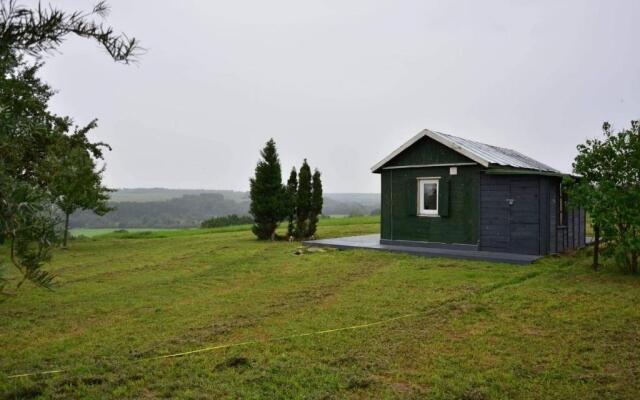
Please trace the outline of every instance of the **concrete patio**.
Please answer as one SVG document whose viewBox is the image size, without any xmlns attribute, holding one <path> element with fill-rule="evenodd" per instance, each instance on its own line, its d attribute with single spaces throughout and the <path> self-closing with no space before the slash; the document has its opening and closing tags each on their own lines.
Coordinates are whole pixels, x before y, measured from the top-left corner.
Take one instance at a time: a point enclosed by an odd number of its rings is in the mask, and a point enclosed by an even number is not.
<svg viewBox="0 0 640 400">
<path fill-rule="evenodd" d="M 526 265 L 542 257 L 538 255 L 529 255 L 498 252 L 454 249 L 441 247 L 426 247 L 399 245 L 380 244 L 380 234 L 367 235 L 315 240 L 302 241 L 304 245 L 322 247 L 329 247 L 341 249 L 369 249 L 381 251 L 397 252 L 420 256 L 452 258 L 460 259 L 497 262 L 504 263 Z"/>
</svg>

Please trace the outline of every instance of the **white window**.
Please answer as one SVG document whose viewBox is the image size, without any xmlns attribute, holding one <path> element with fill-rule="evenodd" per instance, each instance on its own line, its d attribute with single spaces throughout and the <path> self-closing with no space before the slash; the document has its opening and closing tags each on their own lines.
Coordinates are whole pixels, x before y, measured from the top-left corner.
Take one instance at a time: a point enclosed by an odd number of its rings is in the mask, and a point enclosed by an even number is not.
<svg viewBox="0 0 640 400">
<path fill-rule="evenodd" d="M 429 216 L 438 216 L 438 190 L 439 182 L 437 178 L 418 178 L 418 215 Z"/>
</svg>

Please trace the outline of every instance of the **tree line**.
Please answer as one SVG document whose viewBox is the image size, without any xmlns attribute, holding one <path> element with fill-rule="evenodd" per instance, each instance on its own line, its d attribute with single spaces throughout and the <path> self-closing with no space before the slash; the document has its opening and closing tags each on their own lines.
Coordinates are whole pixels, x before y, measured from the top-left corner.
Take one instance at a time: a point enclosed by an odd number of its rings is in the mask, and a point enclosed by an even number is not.
<svg viewBox="0 0 640 400">
<path fill-rule="evenodd" d="M 261 159 L 257 164 L 254 177 L 250 179 L 250 213 L 253 218 L 252 231 L 258 239 L 277 239 L 276 230 L 281 222 L 287 220 L 287 238 L 292 239 L 301 239 L 314 237 L 319 219 L 322 212 L 323 202 L 321 174 L 316 168 L 313 173 L 305 158 L 298 172 L 293 167 L 286 185 L 282 181 L 281 167 L 274 139 L 270 139 L 261 152 Z"/>
</svg>

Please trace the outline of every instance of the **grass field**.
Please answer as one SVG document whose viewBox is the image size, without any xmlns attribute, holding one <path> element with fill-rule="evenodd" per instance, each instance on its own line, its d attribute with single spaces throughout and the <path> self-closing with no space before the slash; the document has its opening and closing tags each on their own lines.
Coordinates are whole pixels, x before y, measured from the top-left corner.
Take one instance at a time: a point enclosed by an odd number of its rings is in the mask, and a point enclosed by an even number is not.
<svg viewBox="0 0 640 400">
<path fill-rule="evenodd" d="M 88 237 L 90 238 L 107 234 L 112 233 L 120 229 L 108 228 L 75 228 L 70 230 L 72 237 Z M 154 231 L 164 231 L 169 229 L 142 228 L 127 228 L 123 230 L 125 230 L 129 233 L 149 232 Z"/>
<path fill-rule="evenodd" d="M 442 259 L 433 259 L 368 251 L 321 251 L 294 255 L 299 243 L 256 241 L 245 226 L 220 229 L 115 234 L 73 241 L 70 250 L 56 252 L 51 268 L 59 277 L 59 287 L 53 292 L 23 286 L 18 295 L 0 303 L 0 398 L 305 398 L 314 399 L 337 398 L 530 399 L 570 399 L 637 398 L 640 391 L 640 279 L 611 271 L 592 272 L 586 255 L 549 257 L 527 267 Z M 379 229 L 376 218 L 321 220 L 320 237 L 374 233 Z M 225 344 L 248 344 L 164 359 L 149 358 Z M 64 368 L 62 373 L 9 379 L 9 375 Z M 301 336 L 296 335 L 354 326 L 358 328 Z"/>
</svg>

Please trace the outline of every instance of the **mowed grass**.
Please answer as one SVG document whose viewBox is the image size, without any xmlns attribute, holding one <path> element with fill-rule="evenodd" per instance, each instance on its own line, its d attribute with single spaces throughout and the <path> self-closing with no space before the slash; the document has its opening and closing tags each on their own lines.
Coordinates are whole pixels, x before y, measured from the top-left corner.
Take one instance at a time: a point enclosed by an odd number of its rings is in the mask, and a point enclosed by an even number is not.
<svg viewBox="0 0 640 400">
<path fill-rule="evenodd" d="M 0 305 L 0 398 L 320 398 L 567 399 L 637 398 L 640 391 L 640 279 L 611 272 L 592 272 L 586 255 L 550 257 L 528 267 L 421 257 L 362 250 L 314 252 L 294 255 L 299 243 L 256 241 L 246 226 L 231 230 L 191 230 L 137 234 L 115 234 L 73 242 L 69 251 L 57 251 L 51 268 L 59 277 L 59 287 L 53 292 L 27 287 Z M 322 220 L 318 236 L 325 237 L 374 233 L 379 229 L 376 218 Z M 252 343 L 161 360 L 148 358 L 225 344 Z M 65 373 L 9 379 L 10 374 L 62 369 Z M 295 335 L 378 322 L 385 322 L 360 328 L 287 338 Z"/>
</svg>

